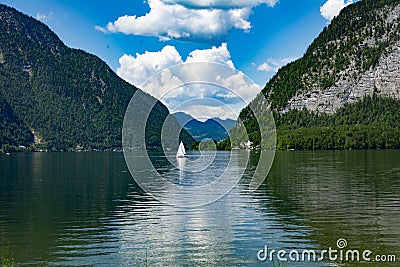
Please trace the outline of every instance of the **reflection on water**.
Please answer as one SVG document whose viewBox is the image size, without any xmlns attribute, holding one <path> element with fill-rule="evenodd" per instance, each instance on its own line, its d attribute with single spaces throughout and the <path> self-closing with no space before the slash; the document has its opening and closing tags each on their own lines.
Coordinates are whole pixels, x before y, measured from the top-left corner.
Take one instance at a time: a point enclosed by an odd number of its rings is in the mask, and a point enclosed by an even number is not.
<svg viewBox="0 0 400 267">
<path fill-rule="evenodd" d="M 0 155 L 0 255 L 7 249 L 11 249 L 18 264 L 26 265 L 89 266 L 219 266 L 270 266 L 269 262 L 257 262 L 257 252 L 266 246 L 277 249 L 324 249 L 335 246 L 337 238 L 346 238 L 351 249 L 369 249 L 381 254 L 396 254 L 400 258 L 400 151 L 347 151 L 343 152 L 278 152 L 267 180 L 258 190 L 252 193 L 248 191 L 250 175 L 257 162 L 257 154 L 251 155 L 247 174 L 231 193 L 213 204 L 198 208 L 185 209 L 164 205 L 142 191 L 131 178 L 121 153 L 41 153 Z M 181 171 L 171 164 L 163 164 L 165 158 L 153 159 L 158 171 L 167 177 L 190 184 L 190 179 L 206 179 L 216 174 L 226 165 L 228 153 L 218 153 L 211 172 L 202 172 L 201 177 Z M 325 263 L 293 263 L 296 266 L 321 266 Z M 177 165 L 190 163 L 187 159 Z M 395 266 L 387 263 L 380 266 Z"/>
<path fill-rule="evenodd" d="M 180 183 L 184 178 L 185 176 L 185 172 L 186 160 L 185 158 L 177 158 L 176 161 L 177 161 L 177 165 L 179 173 L 179 179 Z"/>
<path fill-rule="evenodd" d="M 246 169 L 248 154 L 244 153 L 239 153 L 219 152 L 216 158 L 216 152 L 203 152 L 203 154 L 199 159 L 191 160 L 192 154 L 184 159 L 178 159 L 174 156 L 171 163 L 166 157 L 159 153 L 152 153 L 149 157 L 146 151 L 128 151 L 123 154 L 130 172 L 135 181 L 143 190 L 163 203 L 179 207 L 197 207 L 212 203 L 219 199 L 231 191 L 239 181 Z M 203 163 L 208 161 L 211 157 L 211 165 L 205 168 Z M 184 165 L 184 168 L 179 168 L 179 164 Z M 176 162 L 183 160 L 186 162 Z"/>
<path fill-rule="evenodd" d="M 334 247 L 337 239 L 344 238 L 348 241 L 348 249 L 370 250 L 378 254 L 393 254 L 400 258 L 400 151 L 346 151 L 336 152 L 331 151 L 327 152 L 310 152 L 280 153 L 270 174 L 269 179 L 262 189 L 271 192 L 272 196 L 280 200 L 270 203 L 280 214 L 291 214 L 296 222 L 303 218 L 305 224 L 313 230 L 309 236 L 310 240 L 324 249 L 330 246 Z M 395 264 L 382 263 L 378 266 L 399 266 Z M 376 262 L 370 264 L 376 267 Z"/>
</svg>

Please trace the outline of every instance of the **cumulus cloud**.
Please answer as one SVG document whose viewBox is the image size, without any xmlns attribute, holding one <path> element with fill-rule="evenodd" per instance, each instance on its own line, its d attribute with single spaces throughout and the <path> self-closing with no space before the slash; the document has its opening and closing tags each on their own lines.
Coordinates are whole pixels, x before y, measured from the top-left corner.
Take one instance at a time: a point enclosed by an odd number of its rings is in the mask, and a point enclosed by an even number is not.
<svg viewBox="0 0 400 267">
<path fill-rule="evenodd" d="M 53 14 L 53 12 L 47 13 L 49 14 L 39 13 L 39 11 L 36 15 L 36 19 L 41 21 L 44 22 L 51 20 L 52 20 Z"/>
<path fill-rule="evenodd" d="M 266 4 L 272 7 L 273 6 L 279 1 L 277 0 L 200 0 L 202 1 L 196 0 L 161 0 L 164 2 L 170 4 L 178 4 L 191 7 L 210 8 L 210 7 L 215 8 L 232 8 L 249 7 L 253 7 L 262 4 Z"/>
<path fill-rule="evenodd" d="M 257 70 L 261 71 L 272 72 L 277 72 L 279 68 L 279 67 L 268 62 L 266 62 L 262 64 L 257 67 Z"/>
<path fill-rule="evenodd" d="M 249 102 L 260 92 L 260 90 L 259 86 L 255 84 L 250 82 L 248 78 L 245 76 L 243 72 L 238 72 L 234 74 L 226 77 L 220 76 L 216 76 L 216 81 L 220 84 L 227 88 L 233 89 L 233 92 L 238 96 L 240 96 L 241 100 L 248 103 Z M 229 92 L 225 97 L 228 99 L 232 98 L 233 93 Z"/>
<path fill-rule="evenodd" d="M 291 62 L 296 58 L 292 57 L 288 57 L 290 58 L 276 59 L 270 58 L 265 62 L 257 67 L 257 70 L 261 71 L 270 72 L 276 72 L 283 66 Z"/>
<path fill-rule="evenodd" d="M 234 68 L 234 64 L 230 58 L 230 53 L 227 47 L 227 43 L 222 43 L 222 44 L 219 48 L 214 46 L 210 49 L 199 50 L 195 50 L 191 52 L 186 60 L 186 62 L 212 62 L 225 64 L 231 67 L 232 68 Z"/>
<path fill-rule="evenodd" d="M 119 60 L 120 67 L 117 70 L 117 74 L 128 82 L 137 86 L 139 86 L 143 83 L 149 78 L 157 72 L 163 69 L 183 62 L 181 57 L 179 53 L 174 46 L 168 46 L 170 45 L 164 47 L 161 51 L 155 52 L 149 52 L 147 51 L 143 54 L 136 54 L 136 57 L 131 55 L 124 54 Z"/>
<path fill-rule="evenodd" d="M 249 0 L 245 1 L 233 0 L 225 0 L 219 1 L 215 0 L 199 1 L 190 0 L 186 1 L 168 0 L 148 0 L 150 11 L 143 16 L 129 15 L 122 16 L 113 22 L 109 22 L 105 28 L 98 26 L 95 27 L 98 31 L 115 33 L 119 32 L 127 34 L 146 36 L 155 36 L 160 38 L 160 40 L 179 39 L 188 39 L 207 40 L 220 38 L 227 35 L 231 29 L 238 29 L 247 32 L 252 28 L 249 18 L 253 6 L 264 3 L 273 6 L 278 0 Z"/>
<path fill-rule="evenodd" d="M 136 54 L 136 56 L 128 55 L 123 55 L 119 60 L 120 66 L 117 70 L 117 74 L 124 79 L 134 85 L 140 86 L 150 77 L 165 68 L 182 63 L 184 63 L 181 56 L 174 46 L 166 45 L 161 51 L 151 52 L 146 51 L 144 54 Z M 227 65 L 232 68 L 234 68 L 234 64 L 231 60 L 231 56 L 226 43 L 222 43 L 218 48 L 214 46 L 209 49 L 197 50 L 190 52 L 185 62 L 189 63 L 198 62 L 213 62 Z M 204 75 L 204 70 L 192 70 L 186 75 L 192 75 L 199 74 Z M 200 80 L 202 77 L 198 77 Z"/>
<path fill-rule="evenodd" d="M 210 118 L 215 116 L 223 118 L 236 118 L 236 114 L 260 92 L 259 87 L 251 82 L 243 73 L 235 70 L 226 42 L 217 47 L 213 47 L 209 49 L 195 50 L 189 53 L 188 57 L 184 61 L 174 46 L 165 46 L 161 51 L 153 52 L 146 52 L 135 56 L 125 55 L 120 58 L 120 66 L 117 71 L 118 75 L 127 81 L 139 87 L 148 93 L 159 99 L 172 111 L 178 109 L 194 116 L 200 116 L 201 112 L 209 114 Z M 191 102 L 191 105 L 186 105 L 184 110 L 182 110 L 182 103 Z M 220 105 L 214 105 L 213 100 L 217 101 Z M 198 99 L 195 104 L 192 99 Z M 226 109 L 228 105 L 230 112 Z M 193 112 L 189 111 L 193 108 Z"/>
<path fill-rule="evenodd" d="M 162 70 L 156 78 L 151 79 L 142 86 L 141 85 L 141 89 L 155 97 L 160 100 L 170 108 L 173 103 L 172 101 L 175 100 L 180 99 L 186 95 L 187 95 L 185 88 L 181 86 L 183 82 L 179 77 L 172 73 L 170 69 L 166 69 Z"/>
<path fill-rule="evenodd" d="M 340 13 L 341 10 L 345 7 L 353 3 L 353 1 L 351 0 L 328 0 L 324 5 L 320 7 L 320 11 L 322 16 L 326 19 L 330 21 L 331 20 Z"/>
</svg>

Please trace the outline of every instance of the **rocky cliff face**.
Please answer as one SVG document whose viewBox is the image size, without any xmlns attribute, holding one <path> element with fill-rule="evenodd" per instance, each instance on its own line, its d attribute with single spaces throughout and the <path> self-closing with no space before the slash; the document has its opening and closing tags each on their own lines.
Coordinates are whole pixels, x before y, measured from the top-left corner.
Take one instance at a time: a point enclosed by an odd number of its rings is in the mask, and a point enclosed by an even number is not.
<svg viewBox="0 0 400 267">
<path fill-rule="evenodd" d="M 297 95 L 290 100 L 288 106 L 282 111 L 284 113 L 291 109 L 295 109 L 300 110 L 304 109 L 331 114 L 335 112 L 346 104 L 356 102 L 368 95 L 372 95 L 374 92 L 382 96 L 389 96 L 398 99 L 400 98 L 400 40 L 396 45 L 390 48 L 391 52 L 387 51 L 379 60 L 377 66 L 371 68 L 367 71 L 358 79 L 349 79 L 348 76 L 342 76 L 338 82 L 333 86 L 325 90 L 318 87 L 310 89 L 309 91 Z M 350 73 L 350 70 L 344 73 Z"/>
<path fill-rule="evenodd" d="M 314 83 L 316 76 L 321 75 L 321 71 L 318 73 L 312 71 L 303 75 L 303 83 L 305 87 L 289 100 L 287 106 L 281 110 L 285 114 L 288 110 L 295 109 L 300 110 L 304 109 L 331 114 L 348 103 L 354 103 L 375 92 L 379 95 L 400 98 L 400 41 L 398 37 L 400 23 L 400 2 L 396 7 L 388 6 L 372 11 L 377 20 L 357 30 L 356 37 L 357 41 L 346 55 L 348 62 L 347 66 L 334 75 L 334 83 L 330 86 L 324 89 L 318 82 Z M 361 64 L 359 54 L 353 52 L 364 48 L 369 49 L 376 49 L 383 48 L 378 55 L 377 63 L 373 64 L 366 70 L 362 68 L 365 58 Z M 349 37 L 345 35 L 341 35 L 336 39 L 329 42 L 324 46 L 326 49 L 333 45 L 339 50 L 342 47 L 348 45 Z M 334 62 L 337 58 L 335 54 L 334 58 L 328 58 L 333 64 L 326 64 L 325 60 L 321 60 L 322 71 L 324 75 L 337 71 L 328 66 L 334 66 Z M 376 34 L 379 27 L 382 27 L 380 34 Z M 319 56 L 319 50 L 318 50 L 312 53 Z M 366 59 L 368 60 L 368 52 Z"/>
</svg>

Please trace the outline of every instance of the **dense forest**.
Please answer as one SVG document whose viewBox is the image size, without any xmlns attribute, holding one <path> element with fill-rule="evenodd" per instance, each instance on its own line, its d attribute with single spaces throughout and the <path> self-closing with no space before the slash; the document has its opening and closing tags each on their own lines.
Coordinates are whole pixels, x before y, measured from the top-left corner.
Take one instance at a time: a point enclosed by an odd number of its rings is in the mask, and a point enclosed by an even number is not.
<svg viewBox="0 0 400 267">
<path fill-rule="evenodd" d="M 291 110 L 283 115 L 274 111 L 274 117 L 276 125 L 277 143 L 277 149 L 284 150 L 290 149 L 301 150 L 326 150 L 349 149 L 400 149 L 400 101 L 387 97 L 383 97 L 373 94 L 358 102 L 346 105 L 333 114 L 318 113 L 306 110 Z M 249 138 L 256 146 L 260 146 L 261 136 L 258 125 L 251 121 L 245 123 L 246 130 L 250 133 Z M 223 150 L 231 150 L 231 145 L 230 138 L 218 143 L 218 149 Z"/>
<path fill-rule="evenodd" d="M 0 138 L 0 144 L 2 144 L 2 149 L 8 152 L 12 148 L 28 147 L 34 140 L 33 134 L 29 131 L 25 124 L 17 118 L 12 109 L 9 105 L 4 99 L 0 92 L 0 127 L 1 131 Z"/>
<path fill-rule="evenodd" d="M 72 49 L 66 46 L 62 42 L 45 24 L 23 14 L 12 8 L 0 4 L 0 107 L 1 111 L 0 120 L 0 149 L 4 152 L 23 149 L 34 150 L 64 151 L 73 150 L 95 150 L 120 149 L 122 145 L 121 140 L 123 119 L 126 108 L 132 96 L 138 89 L 119 78 L 102 60 L 81 50 Z M 163 104 L 157 101 L 150 114 L 147 126 L 146 145 L 148 149 L 159 149 L 161 127 L 169 112 Z M 181 137 L 189 144 L 194 140 L 183 130 Z M 149 94 L 142 98 L 153 99 Z"/>
<path fill-rule="evenodd" d="M 349 104 L 342 108 L 332 115 L 320 114 L 304 110 L 303 111 L 293 110 L 283 115 L 276 115 L 277 137 L 277 149 L 321 150 L 330 149 L 387 149 L 400 148 L 400 102 L 397 100 L 378 96 L 374 94 L 373 96 L 367 96 L 361 101 L 353 104 Z"/>
</svg>

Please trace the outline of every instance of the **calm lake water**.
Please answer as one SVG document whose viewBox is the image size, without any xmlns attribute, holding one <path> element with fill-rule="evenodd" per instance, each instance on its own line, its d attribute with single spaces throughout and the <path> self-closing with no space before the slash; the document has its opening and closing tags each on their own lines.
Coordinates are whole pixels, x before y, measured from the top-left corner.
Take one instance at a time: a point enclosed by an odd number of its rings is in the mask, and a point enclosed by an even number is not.
<svg viewBox="0 0 400 267">
<path fill-rule="evenodd" d="M 253 193 L 248 190 L 248 180 L 257 161 L 257 153 L 251 154 L 248 170 L 232 192 L 216 202 L 199 208 L 177 208 L 161 203 L 142 191 L 131 177 L 122 153 L 19 153 L 8 155 L 0 155 L 0 255 L 12 255 L 18 266 L 274 266 L 269 262 L 262 262 L 257 259 L 257 253 L 267 245 L 269 249 L 300 250 L 313 249 L 319 252 L 330 247 L 337 250 L 337 239 L 347 239 L 347 249 L 370 250 L 376 255 L 397 255 L 397 263 L 370 263 L 370 266 L 398 266 L 400 259 L 400 151 L 325 151 L 321 152 L 277 152 L 271 171 L 263 185 Z M 225 166 L 230 154 L 218 152 L 214 169 L 200 173 L 204 177 L 186 176 L 184 182 L 190 184 L 191 179 L 206 180 L 218 173 L 221 166 Z M 170 180 L 181 181 L 181 174 L 174 166 L 163 163 L 163 159 L 156 155 L 154 161 L 160 172 L 166 174 Z M 291 262 L 283 266 L 360 266 L 360 263 L 332 261 L 325 258 L 325 262 Z"/>
</svg>

